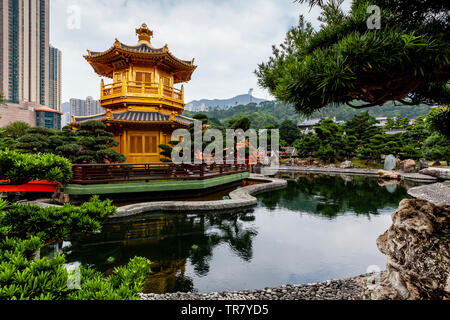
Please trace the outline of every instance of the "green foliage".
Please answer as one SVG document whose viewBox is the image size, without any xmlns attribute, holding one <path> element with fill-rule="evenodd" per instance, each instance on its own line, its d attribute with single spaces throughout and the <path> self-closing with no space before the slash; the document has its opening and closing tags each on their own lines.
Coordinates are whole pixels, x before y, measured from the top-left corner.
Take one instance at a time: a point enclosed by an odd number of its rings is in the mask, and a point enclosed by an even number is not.
<svg viewBox="0 0 450 320">
<path fill-rule="evenodd" d="M 423 153 L 426 158 L 430 160 L 443 160 L 449 162 L 450 160 L 450 139 L 438 133 L 434 133 L 424 142 L 424 148 Z"/>
<path fill-rule="evenodd" d="M 448 107 L 444 107 L 440 108 L 435 108 L 431 110 L 427 118 L 427 121 L 432 130 L 436 131 L 450 139 L 450 108 Z"/>
<path fill-rule="evenodd" d="M 279 131 L 280 135 L 280 138 L 284 140 L 290 145 L 298 138 L 300 134 L 300 130 L 297 125 L 297 124 L 289 120 L 284 120 L 281 124 Z"/>
<path fill-rule="evenodd" d="M 151 272 L 150 265 L 150 261 L 141 257 L 136 257 L 131 259 L 127 266 L 115 268 L 112 275 L 104 278 L 102 274 L 91 269 L 81 267 L 82 282 L 80 290 L 74 291 L 67 297 L 71 300 L 139 300 L 137 294 L 142 291 L 142 287 L 147 275 Z"/>
<path fill-rule="evenodd" d="M 137 294 L 142 290 L 142 286 L 147 274 L 151 272 L 150 261 L 144 258 L 136 257 L 131 260 L 127 266 L 115 268 L 113 274 L 106 278 L 100 273 L 92 269 L 81 267 L 80 289 L 69 289 L 68 284 L 69 274 L 64 265 L 65 259 L 63 255 L 58 255 L 50 259 L 45 258 L 39 259 L 34 259 L 33 254 L 41 247 L 42 243 L 38 237 L 25 240 L 14 238 L 7 238 L 0 242 L 0 300 L 138 300 Z"/>
<path fill-rule="evenodd" d="M 67 283 L 68 276 L 64 266 L 65 261 L 63 256 L 59 255 L 51 259 L 34 259 L 32 254 L 42 246 L 41 240 L 34 236 L 32 239 L 23 240 L 12 238 L 7 238 L 0 242 L 0 300 L 58 300 L 66 296 L 68 292 Z"/>
<path fill-rule="evenodd" d="M 380 106 L 389 101 L 398 101 L 404 103 L 425 104 L 448 103 L 450 99 L 450 91 L 447 85 L 450 75 L 448 71 L 449 57 L 449 22 L 444 15 L 450 9 L 448 4 L 436 7 L 429 1 L 424 5 L 416 1 L 403 5 L 409 9 L 397 6 L 395 1 L 381 0 L 369 2 L 361 0 L 354 0 L 349 13 L 344 13 L 338 8 L 340 1 L 314 1 L 310 3 L 319 5 L 322 11 L 322 19 L 324 23 L 317 32 L 301 17 L 299 25 L 288 31 L 285 42 L 279 48 L 274 47 L 272 56 L 267 63 L 260 64 L 256 72 L 261 86 L 268 89 L 279 100 L 294 105 L 297 110 L 308 115 L 328 105 L 334 106 L 344 103 L 356 108 L 362 107 L 351 102 L 362 101 L 367 107 Z M 368 30 L 367 22 L 371 14 L 367 6 L 376 4 L 381 8 L 382 29 L 378 30 Z M 412 21 L 411 17 L 405 18 L 405 11 L 413 11 L 422 18 Z"/>
<path fill-rule="evenodd" d="M 106 131 L 106 127 L 102 122 L 96 121 L 88 121 L 81 125 L 80 130 L 76 131 L 66 126 L 61 131 L 40 127 L 30 128 L 26 130 L 24 135 L 21 135 L 15 144 L 10 140 L 0 139 L 0 150 L 10 147 L 24 152 L 33 154 L 50 153 L 64 157 L 68 159 L 73 163 L 120 163 L 126 160 L 125 156 L 112 148 L 120 144 L 114 140 L 114 135 Z"/>
<path fill-rule="evenodd" d="M 8 137 L 4 138 L 0 138 L 0 151 L 3 151 L 7 149 L 12 149 L 17 141 L 12 138 Z"/>
<path fill-rule="evenodd" d="M 88 121 L 83 123 L 77 132 L 78 142 L 81 147 L 81 149 L 75 161 L 77 163 L 103 163 L 107 162 L 112 163 L 118 163 L 126 161 L 126 157 L 117 151 L 110 148 L 116 147 L 120 144 L 114 140 L 114 135 L 106 131 L 106 125 L 98 121 Z"/>
<path fill-rule="evenodd" d="M 17 141 L 17 142 L 14 146 L 15 149 L 18 149 L 24 152 L 35 153 L 53 153 L 56 147 L 63 144 L 58 135 L 60 133 L 56 130 L 43 127 L 35 127 L 27 130 L 25 135 L 21 136 Z"/>
<path fill-rule="evenodd" d="M 242 105 L 234 106 L 228 109 L 221 109 L 213 108 L 206 112 L 202 112 L 209 118 L 209 123 L 214 127 L 218 128 L 223 127 L 228 127 L 229 121 L 230 120 L 246 117 L 251 119 L 250 127 L 254 129 L 263 129 L 269 125 L 274 125 L 277 129 L 282 121 L 286 120 L 290 120 L 295 123 L 300 123 L 304 118 L 298 114 L 293 107 L 283 103 L 268 101 L 259 104 L 251 103 L 247 105 Z M 191 117 L 196 114 L 185 110 L 184 115 Z"/>
<path fill-rule="evenodd" d="M 0 130 L 0 136 L 4 137 L 8 137 L 13 139 L 16 140 L 25 135 L 27 131 L 31 127 L 26 123 L 21 121 L 17 121 L 17 122 L 10 123 L 9 125 L 1 129 Z"/>
<path fill-rule="evenodd" d="M 316 156 L 325 161 L 341 160 L 345 158 L 354 158 L 365 159 L 368 163 L 372 161 L 381 161 L 381 155 L 392 154 L 402 159 L 418 159 L 425 156 L 428 160 L 446 159 L 447 142 L 442 135 L 436 134 L 432 140 L 430 136 L 431 130 L 426 121 L 421 117 L 417 118 L 412 126 L 408 117 L 400 117 L 388 120 L 388 124 L 384 128 L 377 126 L 378 121 L 368 113 L 364 112 L 356 115 L 349 121 L 339 126 L 330 119 L 323 119 L 318 126 L 314 127 L 314 133 L 302 134 L 292 145 L 297 148 L 300 157 Z M 393 134 L 386 134 L 386 129 L 401 129 L 401 133 Z"/>
<path fill-rule="evenodd" d="M 5 210 L 6 202 L 0 199 L 0 300 L 131 300 L 138 299 L 136 294 L 142 291 L 142 287 L 147 275 L 151 272 L 150 261 L 144 258 L 136 257 L 125 266 L 115 268 L 112 275 L 105 277 L 100 273 L 90 268 L 81 267 L 80 289 L 73 289 L 68 287 L 69 273 L 65 267 L 65 259 L 63 255 L 57 255 L 50 259 L 44 258 L 36 260 L 35 256 L 45 242 L 54 239 L 71 239 L 75 234 L 99 231 L 103 221 L 115 212 L 116 208 L 112 206 L 110 201 L 100 202 L 98 197 L 93 197 L 90 202 L 85 203 L 79 207 L 74 207 L 68 204 L 63 207 L 40 208 L 35 206 L 15 204 L 9 209 Z"/>
<path fill-rule="evenodd" d="M 180 143 L 179 141 L 170 141 L 169 140 L 168 145 L 162 144 L 158 146 L 162 151 L 161 150 L 160 155 L 164 157 L 159 160 L 162 162 L 171 162 L 172 156 L 172 152 L 174 147 Z"/>
<path fill-rule="evenodd" d="M 0 151 L 0 180 L 11 180 L 11 184 L 23 184 L 33 180 L 56 182 L 64 184 L 68 182 L 71 178 L 72 174 L 71 164 L 67 159 L 51 154 L 37 154 L 33 155 L 20 153 L 16 151 L 4 150 L 6 151 Z"/>
<path fill-rule="evenodd" d="M 98 196 L 93 196 L 89 202 L 84 202 L 81 206 L 77 207 L 67 204 L 61 207 L 47 207 L 43 208 L 31 205 L 13 204 L 9 210 L 4 211 L 0 211 L 0 227 L 13 226 L 13 230 L 7 235 L 26 239 L 27 235 L 34 235 L 45 241 L 69 239 L 73 235 L 89 233 L 100 231 L 102 223 L 110 216 L 116 212 L 116 208 L 112 205 L 110 200 L 100 201 Z"/>
<path fill-rule="evenodd" d="M 250 118 L 245 116 L 243 117 L 231 119 L 228 120 L 228 127 L 234 130 L 238 129 L 242 129 L 244 131 L 248 131 L 246 130 L 250 129 L 251 124 L 251 120 L 249 119 Z"/>
</svg>

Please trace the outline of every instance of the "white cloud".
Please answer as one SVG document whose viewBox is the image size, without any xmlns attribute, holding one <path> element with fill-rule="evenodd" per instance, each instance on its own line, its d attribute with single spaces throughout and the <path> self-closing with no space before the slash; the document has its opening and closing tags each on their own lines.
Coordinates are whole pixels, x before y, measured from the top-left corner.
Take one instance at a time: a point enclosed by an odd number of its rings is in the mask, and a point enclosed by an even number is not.
<svg viewBox="0 0 450 320">
<path fill-rule="evenodd" d="M 271 53 L 271 46 L 282 42 L 288 29 L 297 23 L 300 14 L 304 14 L 308 20 L 316 25 L 317 9 L 310 11 L 308 6 L 295 3 L 291 0 L 156 0 L 152 1 L 134 0 L 51 0 L 51 44 L 63 51 L 63 101 L 68 101 L 71 97 L 83 98 L 90 95 L 98 99 L 100 79 L 82 56 L 88 50 L 102 51 L 108 49 L 113 43 L 116 37 L 121 41 L 128 44 L 135 44 L 137 40 L 134 30 L 144 22 L 154 31 L 153 45 L 160 47 L 167 43 L 171 52 L 181 59 L 189 60 L 194 58 L 198 68 L 194 74 L 191 82 L 185 85 L 186 101 L 204 98 L 227 98 L 247 92 L 249 88 L 254 88 L 256 97 L 270 98 L 269 94 L 257 86 L 257 80 L 254 74 L 257 64 L 267 60 Z M 68 29 L 67 24 L 68 17 L 67 8 L 71 5 L 79 6 L 81 10 L 81 29 Z"/>
</svg>

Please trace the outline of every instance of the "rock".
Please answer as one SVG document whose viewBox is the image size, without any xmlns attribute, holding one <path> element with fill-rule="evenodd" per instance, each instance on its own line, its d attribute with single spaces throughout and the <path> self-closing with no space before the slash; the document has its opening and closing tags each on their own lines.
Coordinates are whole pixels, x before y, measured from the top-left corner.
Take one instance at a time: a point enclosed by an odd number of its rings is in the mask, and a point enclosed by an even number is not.
<svg viewBox="0 0 450 320">
<path fill-rule="evenodd" d="M 397 165 L 396 159 L 393 155 L 389 155 L 385 158 L 384 165 L 384 170 L 389 171 L 391 171 L 395 169 Z"/>
<path fill-rule="evenodd" d="M 446 180 L 450 180 L 450 168 L 428 168 L 420 171 L 421 174 L 427 175 L 435 177 L 439 179 Z"/>
<path fill-rule="evenodd" d="M 340 167 L 340 168 L 344 169 L 347 169 L 354 168 L 354 163 L 353 165 L 352 161 L 346 161 L 342 163 Z"/>
<path fill-rule="evenodd" d="M 419 159 L 418 165 L 418 169 L 419 171 L 424 169 L 429 168 L 429 164 L 427 160 L 423 158 Z"/>
<path fill-rule="evenodd" d="M 399 169 L 400 169 L 401 161 L 399 158 L 396 158 L 396 167 L 394 168 Z"/>
<path fill-rule="evenodd" d="M 306 164 L 307 166 L 311 166 L 314 165 L 314 161 L 315 162 L 313 158 L 311 157 L 310 157 L 306 159 Z"/>
<path fill-rule="evenodd" d="M 428 201 L 415 199 L 406 199 L 401 202 L 398 209 L 392 216 L 393 224 L 384 234 L 377 239 L 377 244 L 380 251 L 387 256 L 387 263 L 386 270 L 375 284 L 366 288 L 362 298 L 369 299 L 407 299 L 411 300 L 424 299 L 450 299 L 450 206 L 436 206 Z"/>
<path fill-rule="evenodd" d="M 432 167 L 440 167 L 442 164 L 441 165 L 440 161 L 435 161 L 432 165 Z"/>
<path fill-rule="evenodd" d="M 404 161 L 402 161 L 400 165 L 400 170 L 401 170 L 406 173 L 410 173 L 415 172 L 416 168 L 416 164 L 414 160 L 410 159 Z"/>
<path fill-rule="evenodd" d="M 399 179 L 401 178 L 401 174 L 396 172 L 390 171 L 380 170 L 378 171 L 379 175 L 379 178 L 384 179 L 392 179 L 394 180 Z"/>
<path fill-rule="evenodd" d="M 408 194 L 416 199 L 425 200 L 439 206 L 446 205 L 450 205 L 450 183 L 449 185 L 438 183 L 434 183 L 436 184 L 425 185 L 417 187 L 412 188 L 408 190 Z"/>
</svg>

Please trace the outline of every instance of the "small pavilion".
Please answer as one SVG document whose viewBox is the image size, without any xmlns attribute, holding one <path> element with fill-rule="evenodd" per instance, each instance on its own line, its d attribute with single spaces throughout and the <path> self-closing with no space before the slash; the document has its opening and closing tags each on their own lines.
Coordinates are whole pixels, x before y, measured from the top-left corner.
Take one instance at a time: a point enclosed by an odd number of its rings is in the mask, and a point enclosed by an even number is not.
<svg viewBox="0 0 450 320">
<path fill-rule="evenodd" d="M 106 113 L 85 117 L 73 117 L 72 128 L 77 129 L 84 122 L 92 120 L 104 122 L 109 132 L 113 133 L 116 141 L 120 143 L 116 150 L 127 156 L 127 163 L 143 163 L 160 162 L 160 150 L 157 146 L 169 143 L 173 131 L 180 128 L 186 128 L 196 120 L 181 115 L 185 108 L 184 99 L 184 86 L 176 88 L 177 84 L 188 82 L 196 68 L 193 60 L 182 60 L 174 56 L 169 50 L 167 44 L 161 48 L 155 48 L 151 43 L 153 32 L 144 23 L 136 32 L 139 42 L 135 45 L 127 45 L 116 39 L 112 47 L 104 52 L 89 51 L 84 57 L 99 76 L 112 79 L 112 83 L 106 84 L 101 79 L 100 103 Z"/>
</svg>

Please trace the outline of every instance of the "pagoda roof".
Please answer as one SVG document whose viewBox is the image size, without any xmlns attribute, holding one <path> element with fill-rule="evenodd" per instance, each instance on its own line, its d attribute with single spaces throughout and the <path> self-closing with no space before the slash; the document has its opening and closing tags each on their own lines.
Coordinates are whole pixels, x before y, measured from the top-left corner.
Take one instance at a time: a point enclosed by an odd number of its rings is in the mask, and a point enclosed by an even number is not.
<svg viewBox="0 0 450 320">
<path fill-rule="evenodd" d="M 125 122 L 137 122 L 160 123 L 166 122 L 169 123 L 174 122 L 179 123 L 185 125 L 189 125 L 193 123 L 197 120 L 180 115 L 175 115 L 175 117 L 171 119 L 171 116 L 163 113 L 152 111 L 127 111 L 119 113 L 112 113 L 110 118 L 108 118 L 107 113 L 89 116 L 79 117 L 75 116 L 73 124 L 80 124 L 89 121 L 102 121 Z"/>
<path fill-rule="evenodd" d="M 101 52 L 92 51 L 88 50 L 88 54 L 83 57 L 92 65 L 97 75 L 113 78 L 113 71 L 126 68 L 132 65 L 164 65 L 173 73 L 176 83 L 189 81 L 193 72 L 198 67 L 194 65 L 194 59 L 190 60 L 183 60 L 176 57 L 170 52 L 167 45 L 161 48 L 156 48 L 152 46 L 150 39 L 153 34 L 144 24 L 141 28 L 136 30 L 139 37 L 139 43 L 133 46 L 125 44 L 116 39 L 115 43 L 108 50 Z"/>
</svg>

